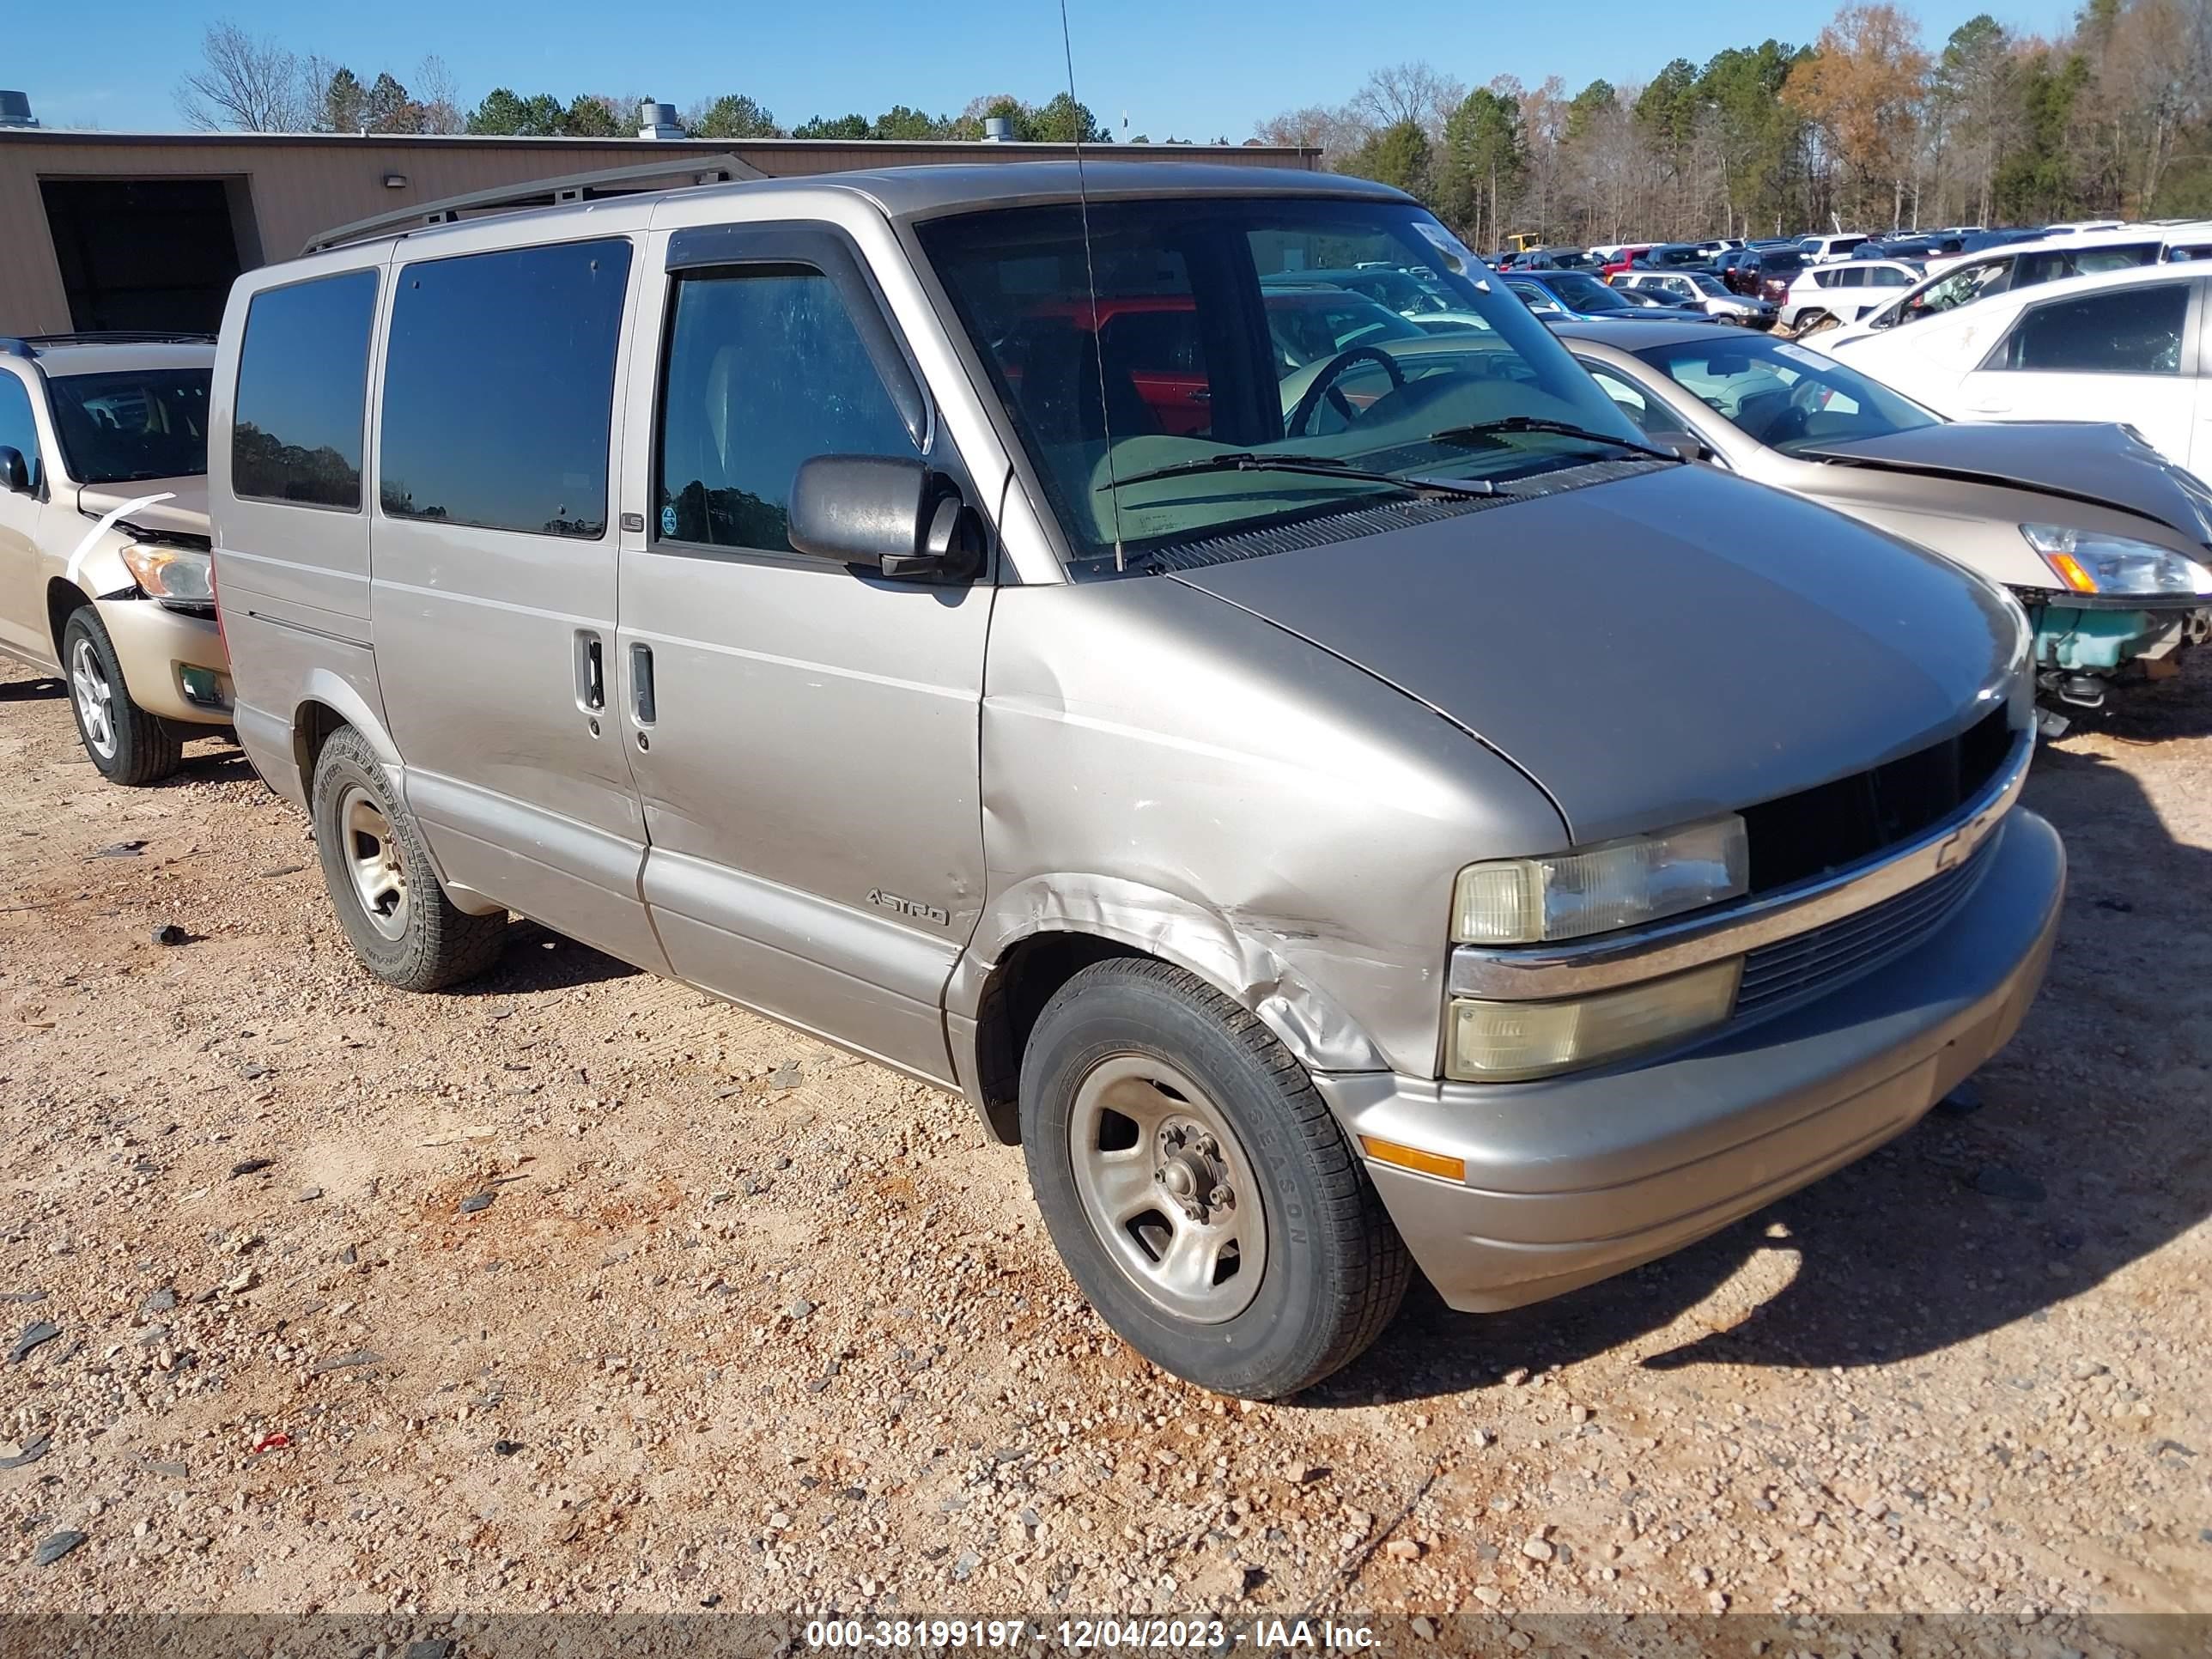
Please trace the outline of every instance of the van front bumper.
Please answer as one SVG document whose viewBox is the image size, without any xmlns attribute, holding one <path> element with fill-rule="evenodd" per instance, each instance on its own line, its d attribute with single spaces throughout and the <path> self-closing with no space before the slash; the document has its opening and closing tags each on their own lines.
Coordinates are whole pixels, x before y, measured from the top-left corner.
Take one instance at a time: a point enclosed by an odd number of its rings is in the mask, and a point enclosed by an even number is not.
<svg viewBox="0 0 2212 1659">
<path fill-rule="evenodd" d="M 155 599 L 135 598 L 95 600 L 95 607 L 112 643 L 130 696 L 142 708 L 165 720 L 190 724 L 222 726 L 232 721 L 234 693 L 226 646 L 216 621 L 170 610 Z"/>
<path fill-rule="evenodd" d="M 2015 807 L 2000 827 L 1973 891 L 1930 938 L 1811 1002 L 1732 1030 L 1671 1057 L 1528 1084 L 1462 1085 L 1368 1073 L 1316 1078 L 1346 1132 L 1464 1161 L 1464 1181 L 1446 1180 L 1368 1159 L 1367 1170 L 1415 1260 L 1449 1306 L 1466 1312 L 1501 1310 L 1560 1294 L 1684 1247 L 1868 1152 L 1902 1132 L 2003 1046 L 2016 1030 L 2046 970 L 2065 883 L 2064 848 L 2043 819 Z"/>
</svg>

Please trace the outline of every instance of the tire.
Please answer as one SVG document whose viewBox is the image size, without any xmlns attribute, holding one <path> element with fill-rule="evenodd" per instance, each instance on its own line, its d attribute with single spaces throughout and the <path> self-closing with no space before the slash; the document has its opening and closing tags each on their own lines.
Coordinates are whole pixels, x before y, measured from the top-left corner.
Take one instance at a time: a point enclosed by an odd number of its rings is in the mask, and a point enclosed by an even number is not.
<svg viewBox="0 0 2212 1659">
<path fill-rule="evenodd" d="M 64 626 L 62 642 L 63 676 L 82 743 L 96 769 L 110 781 L 130 787 L 145 787 L 172 776 L 182 763 L 182 742 L 161 720 L 144 710 L 131 698 L 109 635 L 96 610 L 87 604 L 71 613 Z"/>
<path fill-rule="evenodd" d="M 395 799 L 373 749 L 356 729 L 343 726 L 327 739 L 316 763 L 311 797 L 313 823 L 323 875 L 339 921 L 357 957 L 375 977 L 399 989 L 429 992 L 474 976 L 491 967 L 500 956 L 507 926 L 505 912 L 473 916 L 454 907 L 441 888 L 420 831 L 404 804 Z"/>
<path fill-rule="evenodd" d="M 1023 1055 L 1019 1093 L 1022 1139 L 1033 1190 L 1054 1243 L 1086 1297 L 1117 1334 L 1163 1369 L 1217 1393 L 1268 1401 L 1296 1394 L 1350 1363 L 1379 1335 L 1397 1311 L 1411 1277 L 1411 1260 L 1358 1158 L 1304 1069 L 1258 1018 L 1188 973 L 1149 958 L 1113 958 L 1072 976 L 1042 1011 Z"/>
</svg>

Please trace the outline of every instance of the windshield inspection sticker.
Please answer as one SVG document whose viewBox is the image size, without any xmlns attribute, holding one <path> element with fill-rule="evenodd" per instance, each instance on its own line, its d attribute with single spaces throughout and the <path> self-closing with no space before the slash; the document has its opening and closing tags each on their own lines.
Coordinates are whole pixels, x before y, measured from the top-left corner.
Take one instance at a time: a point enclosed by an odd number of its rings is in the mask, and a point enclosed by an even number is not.
<svg viewBox="0 0 2212 1659">
<path fill-rule="evenodd" d="M 1813 368 L 1825 370 L 1835 367 L 1835 360 L 1810 349 L 1787 342 L 1775 342 L 1773 347 L 1774 352 Z"/>
<path fill-rule="evenodd" d="M 659 517 L 660 532 L 664 535 L 673 535 L 677 528 L 678 516 L 676 508 L 671 504 L 661 508 Z"/>
<path fill-rule="evenodd" d="M 1489 292 L 1488 284 L 1481 279 L 1484 269 L 1476 256 L 1439 222 L 1432 219 L 1416 219 L 1415 225 L 1419 233 L 1445 256 L 1451 270 L 1456 274 L 1471 276 L 1480 291 Z"/>
</svg>

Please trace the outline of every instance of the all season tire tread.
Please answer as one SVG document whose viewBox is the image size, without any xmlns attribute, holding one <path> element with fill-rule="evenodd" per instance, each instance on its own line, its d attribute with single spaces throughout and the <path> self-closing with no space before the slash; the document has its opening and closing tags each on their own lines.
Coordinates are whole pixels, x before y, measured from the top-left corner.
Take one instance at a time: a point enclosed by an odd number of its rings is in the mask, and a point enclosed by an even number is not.
<svg viewBox="0 0 2212 1659">
<path fill-rule="evenodd" d="M 1116 957 L 1093 964 L 1073 976 L 1052 998 L 1037 1020 L 1040 1031 L 1061 1010 L 1114 984 L 1137 985 L 1173 999 L 1213 1024 L 1243 1051 L 1264 1081 L 1282 1127 L 1288 1129 L 1321 1193 L 1319 1224 L 1328 1237 L 1327 1254 L 1343 1266 L 1317 1325 L 1326 1340 L 1289 1367 L 1243 1393 L 1275 1399 L 1298 1392 L 1341 1368 L 1372 1344 L 1395 1316 L 1413 1274 L 1412 1258 L 1340 1126 L 1300 1063 L 1259 1018 L 1195 975 L 1175 965 L 1151 958 Z M 1031 1126 L 1025 1116 L 1023 1139 L 1029 1143 Z M 1025 1066 L 1024 1097 L 1027 1105 L 1030 1078 Z M 1033 1159 L 1043 1150 L 1031 1144 Z"/>
<path fill-rule="evenodd" d="M 140 707 L 131 695 L 110 636 L 97 611 L 88 603 L 70 614 L 64 628 L 61 658 L 64 683 L 70 696 L 72 716 L 76 719 L 81 742 L 85 737 L 70 678 L 70 661 L 79 634 L 89 641 L 99 657 L 111 690 L 111 718 L 115 727 L 116 753 L 112 762 L 104 766 L 88 742 L 83 743 L 88 757 L 108 781 L 126 787 L 147 787 L 172 776 L 182 764 L 182 741 L 163 720 Z"/>
<path fill-rule="evenodd" d="M 501 956 L 508 923 L 505 911 L 471 915 L 455 908 L 441 887 L 417 825 L 403 803 L 392 799 L 376 753 L 357 730 L 347 726 L 331 734 L 316 760 L 312 801 L 318 852 L 333 905 L 356 955 L 377 978 L 400 989 L 431 992 L 476 976 L 492 968 Z M 367 782 L 403 842 L 409 876 L 409 927 L 400 941 L 386 940 L 362 915 L 331 815 L 337 790 L 346 780 Z"/>
</svg>

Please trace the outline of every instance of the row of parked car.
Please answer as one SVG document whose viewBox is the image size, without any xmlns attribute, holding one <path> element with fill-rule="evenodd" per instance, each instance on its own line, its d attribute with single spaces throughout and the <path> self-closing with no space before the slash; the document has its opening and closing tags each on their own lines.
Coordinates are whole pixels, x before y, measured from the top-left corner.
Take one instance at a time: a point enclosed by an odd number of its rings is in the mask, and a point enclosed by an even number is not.
<svg viewBox="0 0 2212 1659">
<path fill-rule="evenodd" d="M 1847 234 L 1764 241 L 1728 240 L 1696 243 L 1607 245 L 1589 249 L 1546 248 L 1498 256 L 1498 266 L 1531 283 L 1572 283 L 1590 275 L 1627 293 L 1632 302 L 1671 305 L 1734 321 L 1806 334 L 1897 317 L 1907 290 L 1965 268 L 1981 274 L 1951 285 L 1933 303 L 1945 307 L 1998 270 L 2022 272 L 2021 284 L 2159 260 L 2200 258 L 2212 253 L 2212 221 L 2169 221 L 2136 224 L 2118 221 L 2083 221 L 2033 228 L 1957 227 L 1887 237 Z M 1570 307 L 1577 319 L 1587 319 L 1593 307 Z"/>
<path fill-rule="evenodd" d="M 2063 849 L 2019 800 L 2044 693 L 2075 702 L 2172 665 L 2212 605 L 2203 488 L 2125 429 L 1955 424 L 1820 351 L 1693 315 L 1533 314 L 1559 273 L 1496 274 L 1411 198 L 1350 178 L 1094 162 L 908 169 L 613 196 L 533 213 L 435 205 L 357 227 L 237 280 L 217 339 L 13 339 L 0 349 L 0 650 L 64 678 L 86 751 L 110 779 L 147 784 L 176 765 L 182 738 L 228 725 L 263 780 L 309 817 L 335 915 L 369 973 L 426 992 L 486 970 L 512 912 L 968 1097 L 991 1137 L 1020 1143 L 1043 1219 L 1084 1294 L 1138 1350 L 1212 1389 L 1278 1397 L 1344 1365 L 1385 1327 L 1416 1267 L 1461 1310 L 1534 1303 L 1685 1245 L 1900 1133 L 2010 1037 L 2043 975 L 2060 910 Z"/>
</svg>

